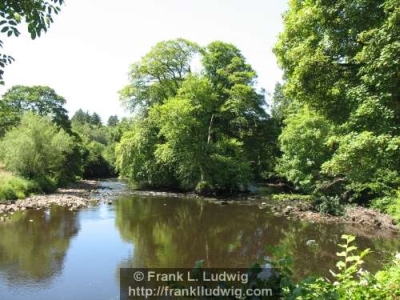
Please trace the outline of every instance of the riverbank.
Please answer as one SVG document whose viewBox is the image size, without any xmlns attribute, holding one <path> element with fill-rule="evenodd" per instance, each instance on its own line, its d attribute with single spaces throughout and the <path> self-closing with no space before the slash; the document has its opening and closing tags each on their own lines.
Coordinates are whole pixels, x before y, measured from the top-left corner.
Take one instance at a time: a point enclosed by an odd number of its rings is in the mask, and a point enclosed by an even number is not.
<svg viewBox="0 0 400 300">
<path fill-rule="evenodd" d="M 69 208 L 72 211 L 88 206 L 90 203 L 98 201 L 99 197 L 91 197 L 99 187 L 99 181 L 91 180 L 81 180 L 62 188 L 58 188 L 55 193 L 32 196 L 21 200 L 11 200 L 0 202 L 0 216 L 2 221 L 6 220 L 9 216 L 18 211 L 23 211 L 29 209 L 41 209 L 48 208 L 53 205 L 56 205 Z"/>
<path fill-rule="evenodd" d="M 357 206 L 345 206 L 343 216 L 333 216 L 317 212 L 309 202 L 300 200 L 282 200 L 278 202 L 269 201 L 267 202 L 262 202 L 264 205 L 270 207 L 271 211 L 276 215 L 284 216 L 295 219 L 321 223 L 340 223 L 360 225 L 364 227 L 389 230 L 394 231 L 400 231 L 400 228 L 395 220 L 390 216 L 382 213 L 374 209 Z"/>
</svg>

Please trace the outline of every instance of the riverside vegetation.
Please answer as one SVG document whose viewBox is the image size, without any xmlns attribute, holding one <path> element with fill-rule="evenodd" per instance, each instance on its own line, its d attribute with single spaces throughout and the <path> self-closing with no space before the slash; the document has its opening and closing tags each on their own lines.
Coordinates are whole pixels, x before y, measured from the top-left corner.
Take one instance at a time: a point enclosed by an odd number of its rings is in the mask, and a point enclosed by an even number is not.
<svg viewBox="0 0 400 300">
<path fill-rule="evenodd" d="M 129 83 L 120 90 L 121 101 L 132 114 L 132 118 L 120 119 L 112 115 L 105 126 L 98 115 L 80 110 L 70 119 L 64 107 L 66 100 L 48 86 L 13 86 L 0 99 L 0 201 L 27 197 L 33 193 L 54 191 L 56 187 L 81 178 L 119 176 L 140 186 L 191 191 L 204 195 L 223 193 L 231 194 L 258 184 L 282 182 L 292 194 L 304 194 L 315 210 L 328 214 L 340 215 L 345 212 L 344 205 L 359 205 L 372 208 L 391 215 L 395 220 L 400 221 L 400 23 L 400 7 L 397 0 L 323 1 L 309 1 L 289 0 L 289 10 L 284 14 L 284 28 L 273 50 L 284 73 L 283 83 L 277 83 L 268 110 L 267 93 L 257 85 L 257 74 L 236 46 L 218 40 L 204 46 L 184 39 L 178 39 L 159 42 L 141 59 L 130 66 Z M 22 6 L 7 2 L 0 5 L 3 20 L 0 24 L 2 34 L 19 36 L 17 25 L 25 19 L 33 39 L 48 29 L 53 14 L 58 12 L 63 1 L 25 1 Z M 14 59 L 5 55 L 0 59 L 1 80 L 4 67 Z"/>
<path fill-rule="evenodd" d="M 284 16 L 284 28 L 274 48 L 278 61 L 284 72 L 284 83 L 276 85 L 268 114 L 266 92 L 257 86 L 257 75 L 238 48 L 229 43 L 214 41 L 205 47 L 184 39 L 161 41 L 130 67 L 128 84 L 120 90 L 121 101 L 133 116 L 120 122 L 116 116 L 111 116 L 106 127 L 98 115 L 78 110 L 70 120 L 64 107 L 66 100 L 48 86 L 14 86 L 3 95 L 0 102 L 0 127 L 1 195 L 2 199 L 23 197 L 31 192 L 50 191 L 57 185 L 79 178 L 102 177 L 116 174 L 140 186 L 196 191 L 201 194 L 232 193 L 258 183 L 283 182 L 291 193 L 310 195 L 315 210 L 336 215 L 344 214 L 344 204 L 354 204 L 375 208 L 400 220 L 400 148 L 399 69 L 399 8 L 396 0 L 363 0 L 360 5 L 344 0 L 333 5 L 323 2 L 304 2 L 293 0 Z M 22 22 L 11 13 L 22 14 L 32 10 L 39 15 L 51 13 L 44 9 L 49 3 L 41 1 L 44 7 L 15 7 L 10 3 L 5 9 L 8 20 L 0 25 L 10 35 L 15 34 L 14 24 Z M 34 38 L 44 29 L 39 20 L 26 19 Z M 56 6 L 64 1 L 53 1 Z"/>
</svg>

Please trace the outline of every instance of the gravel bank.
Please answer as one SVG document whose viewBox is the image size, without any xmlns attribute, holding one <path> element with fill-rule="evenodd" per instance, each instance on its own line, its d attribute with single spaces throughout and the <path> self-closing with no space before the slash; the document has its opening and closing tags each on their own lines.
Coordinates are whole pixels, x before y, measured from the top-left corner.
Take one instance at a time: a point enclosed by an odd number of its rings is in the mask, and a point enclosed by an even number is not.
<svg viewBox="0 0 400 300">
<path fill-rule="evenodd" d="M 46 195 L 37 195 L 20 200 L 0 202 L 0 220 L 5 220 L 7 216 L 15 212 L 30 209 L 37 209 L 48 208 L 52 205 L 57 205 L 67 207 L 72 211 L 74 211 L 80 208 L 88 206 L 92 201 L 98 201 L 98 199 L 90 197 L 99 187 L 99 182 L 92 180 L 83 180 L 74 183 L 64 188 L 60 188 L 54 193 Z"/>
</svg>

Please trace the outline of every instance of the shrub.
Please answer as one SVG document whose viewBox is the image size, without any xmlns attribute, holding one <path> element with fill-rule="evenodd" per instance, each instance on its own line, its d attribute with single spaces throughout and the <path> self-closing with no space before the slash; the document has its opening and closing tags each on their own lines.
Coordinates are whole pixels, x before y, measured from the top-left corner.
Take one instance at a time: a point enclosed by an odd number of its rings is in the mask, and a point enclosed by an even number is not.
<svg viewBox="0 0 400 300">
<path fill-rule="evenodd" d="M 73 143 L 72 139 L 63 129 L 59 129 L 49 118 L 39 116 L 31 113 L 27 113 L 22 117 L 20 125 L 7 132 L 4 138 L 0 143 L 0 156 L 5 164 L 6 168 L 14 173 L 30 179 L 35 178 L 52 178 L 58 181 L 62 177 L 61 170 L 66 161 L 66 155 L 71 151 Z"/>
<path fill-rule="evenodd" d="M 337 196 L 328 196 L 320 195 L 322 196 L 317 196 L 314 198 L 313 205 L 316 210 L 322 213 L 331 215 L 336 216 L 340 216 L 344 214 L 344 206 L 341 202 L 339 197 Z"/>
<path fill-rule="evenodd" d="M 0 170 L 0 201 L 5 200 L 11 200 L 23 198 L 29 195 L 30 193 L 39 192 L 41 191 L 39 184 L 33 181 L 27 180 L 17 176 L 13 176 L 12 174 L 4 172 Z"/>
<path fill-rule="evenodd" d="M 382 212 L 391 215 L 399 224 L 400 222 L 400 190 L 398 191 L 397 191 L 395 195 L 382 197 L 372 200 L 371 205 L 371 207 L 377 209 Z"/>
</svg>

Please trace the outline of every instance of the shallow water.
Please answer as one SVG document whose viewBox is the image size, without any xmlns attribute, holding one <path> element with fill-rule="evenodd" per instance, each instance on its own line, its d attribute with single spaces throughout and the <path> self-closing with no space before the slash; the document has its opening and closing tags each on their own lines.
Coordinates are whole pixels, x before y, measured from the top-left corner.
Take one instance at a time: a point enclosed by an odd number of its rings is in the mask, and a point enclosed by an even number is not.
<svg viewBox="0 0 400 300">
<path fill-rule="evenodd" d="M 294 221 L 275 216 L 257 207 L 237 204 L 222 205 L 197 199 L 172 198 L 126 195 L 117 197 L 113 205 L 101 204 L 75 212 L 57 206 L 49 211 L 33 210 L 15 216 L 12 222 L 0 223 L 0 299 L 119 299 L 119 267 L 193 267 L 197 260 L 204 259 L 204 267 L 247 267 L 253 263 L 273 254 L 267 246 L 279 246 L 280 253 L 293 256 L 295 275 L 301 278 L 311 274 L 329 275 L 328 269 L 335 269 L 337 246 L 343 233 L 357 234 L 357 245 L 362 249 L 369 247 L 374 251 L 367 260 L 365 268 L 376 271 L 400 246 L 399 236 L 388 234 L 384 237 L 374 237 L 374 232 L 367 233 L 358 228 L 341 225 L 328 225 Z M 306 246 L 306 242 L 311 239 L 316 241 L 317 247 Z M 110 183 L 103 184 L 115 189 L 120 189 L 121 185 Z M 108 198 L 109 190 L 104 190 L 103 196 Z"/>
</svg>

